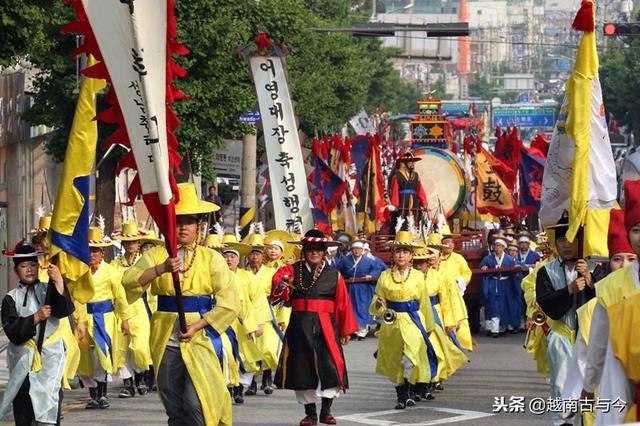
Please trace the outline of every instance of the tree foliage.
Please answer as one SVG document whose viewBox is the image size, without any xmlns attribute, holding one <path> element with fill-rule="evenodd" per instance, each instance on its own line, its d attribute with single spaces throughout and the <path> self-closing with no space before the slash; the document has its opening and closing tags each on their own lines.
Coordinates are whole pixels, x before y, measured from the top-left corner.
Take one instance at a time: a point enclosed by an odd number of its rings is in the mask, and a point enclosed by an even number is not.
<svg viewBox="0 0 640 426">
<path fill-rule="evenodd" d="M 177 134 L 182 153 L 189 155 L 194 170 L 202 173 L 205 178 L 211 178 L 211 154 L 225 137 L 238 137 L 252 129 L 238 122 L 239 115 L 257 106 L 247 59 L 236 54 L 236 47 L 250 44 L 258 32 L 265 31 L 275 44 L 292 46 L 294 54 L 285 61 L 290 85 L 301 127 L 307 134 L 341 128 L 362 106 L 371 111 L 377 108 L 406 113 L 412 106 L 416 92 L 401 79 L 388 60 L 391 52 L 383 48 L 378 39 L 358 39 L 345 34 L 329 34 L 311 31 L 313 27 L 347 26 L 366 17 L 358 5 L 362 2 L 343 0 L 270 0 L 231 2 L 224 0 L 176 0 L 179 40 L 190 49 L 190 55 L 178 59 L 188 72 L 187 77 L 176 83 L 191 99 L 173 105 L 182 122 Z M 36 80 L 35 104 L 26 117 L 32 124 L 45 124 L 58 129 L 55 136 L 48 142 L 47 151 L 60 161 L 63 157 L 74 110 L 77 89 L 76 64 L 68 57 L 77 44 L 75 36 L 59 36 L 60 27 L 72 19 L 72 12 L 60 1 L 20 0 L 9 2 L 1 11 L 3 34 L 11 34 L 1 51 L 0 64 L 8 64 L 16 58 L 25 57 L 41 72 Z M 11 31 L 19 26 L 22 32 Z"/>
<path fill-rule="evenodd" d="M 600 74 L 604 101 L 607 111 L 614 115 L 619 124 L 628 126 L 633 133 L 636 144 L 640 142 L 640 82 L 637 77 L 640 70 L 640 40 L 634 37 L 629 37 L 624 45 L 609 49 L 607 53 L 602 56 Z"/>
</svg>

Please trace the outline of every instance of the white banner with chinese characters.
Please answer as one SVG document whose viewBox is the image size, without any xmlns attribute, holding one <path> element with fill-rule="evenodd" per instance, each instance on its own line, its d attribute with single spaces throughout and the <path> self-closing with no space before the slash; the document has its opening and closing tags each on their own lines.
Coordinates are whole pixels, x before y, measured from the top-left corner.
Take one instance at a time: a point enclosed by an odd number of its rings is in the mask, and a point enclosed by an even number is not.
<svg viewBox="0 0 640 426">
<path fill-rule="evenodd" d="M 256 88 L 264 134 L 268 162 L 276 228 L 284 230 L 292 227 L 295 222 L 300 222 L 305 232 L 314 226 L 303 158 L 293 108 L 281 58 L 273 57 L 256 56 L 250 58 L 250 64 Z"/>
<path fill-rule="evenodd" d="M 131 148 L 137 165 L 142 195 L 158 192 L 161 204 L 168 204 L 172 195 L 169 185 L 169 161 L 167 145 L 166 104 L 166 68 L 167 0 L 154 0 L 136 1 L 134 6 L 125 2 L 116 2 L 83 0 L 83 5 L 114 87 L 125 124 Z"/>
</svg>

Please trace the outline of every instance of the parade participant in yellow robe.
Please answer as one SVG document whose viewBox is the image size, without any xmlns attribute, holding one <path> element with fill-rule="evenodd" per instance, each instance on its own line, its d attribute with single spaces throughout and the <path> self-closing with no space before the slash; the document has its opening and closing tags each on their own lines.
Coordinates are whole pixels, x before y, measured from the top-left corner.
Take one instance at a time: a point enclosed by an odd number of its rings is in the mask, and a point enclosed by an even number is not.
<svg viewBox="0 0 640 426">
<path fill-rule="evenodd" d="M 441 242 L 442 250 L 439 269 L 447 276 L 452 278 L 460 289 L 457 293 L 453 291 L 453 286 L 449 286 L 448 292 L 451 299 L 451 305 L 457 325 L 456 335 L 462 347 L 469 351 L 473 351 L 473 342 L 469 326 L 467 309 L 463 297 L 466 287 L 470 281 L 472 273 L 464 257 L 454 251 L 454 241 L 452 235 L 444 235 Z"/>
<path fill-rule="evenodd" d="M 62 381 L 63 386 L 66 390 L 71 388 L 70 382 L 75 378 L 80 360 L 80 349 L 71 325 L 71 320 L 72 316 L 60 319 L 58 328 L 64 341 L 66 353 L 65 366 Z M 41 282 L 45 283 L 49 281 L 48 269 L 49 263 L 48 253 L 49 247 L 47 233 L 50 227 L 51 220 L 51 216 L 40 216 L 38 227 L 29 232 L 33 235 L 32 239 L 32 243 L 36 250 L 45 254 L 38 257 L 39 270 L 38 277 Z M 83 302 L 87 301 L 86 297 Z"/>
<path fill-rule="evenodd" d="M 203 426 L 232 425 L 231 397 L 227 391 L 218 355 L 221 351 L 220 337 L 237 317 L 240 306 L 238 295 L 234 292 L 233 277 L 221 254 L 198 244 L 201 216 L 219 209 L 216 205 L 199 199 L 194 185 L 190 183 L 179 184 L 179 201 L 175 207 L 177 216 L 176 233 L 179 246 L 178 257 L 169 259 L 167 249 L 158 246 L 146 251 L 135 265 L 126 271 L 123 280 L 128 300 L 134 302 L 147 289 L 158 296 L 158 308 L 151 319 L 151 350 L 160 395 L 167 414 L 169 424 L 185 424 Z M 179 330 L 178 309 L 172 273 L 179 273 L 187 329 L 184 334 Z"/>
<path fill-rule="evenodd" d="M 553 255 L 549 259 L 541 261 L 529 274 L 524 277 L 521 283 L 525 301 L 527 307 L 526 312 L 527 322 L 526 320 L 527 335 L 524 346 L 528 353 L 532 353 L 536 363 L 537 371 L 545 377 L 549 378 L 549 369 L 547 357 L 547 347 L 546 334 L 549 330 L 549 326 L 547 322 L 541 325 L 536 325 L 532 319 L 536 314 L 537 311 L 541 312 L 535 300 L 535 293 L 537 273 L 544 265 L 553 260 Z"/>
<path fill-rule="evenodd" d="M 259 372 L 259 363 L 263 356 L 256 343 L 256 335 L 258 328 L 256 320 L 256 311 L 251 295 L 254 299 L 261 294 L 261 289 L 252 282 L 250 274 L 245 270 L 238 268 L 239 263 L 241 258 L 248 254 L 250 246 L 237 242 L 237 238 L 233 235 L 226 235 L 223 240 L 224 247 L 221 251 L 230 269 L 234 275 L 240 297 L 241 307 L 238 318 L 232 325 L 234 334 L 236 338 L 236 346 L 232 347 L 232 353 L 228 356 L 230 374 L 229 383 L 233 385 L 233 393 L 234 401 L 239 404 L 244 403 L 244 384 L 250 385 L 253 375 Z M 241 380 L 243 375 L 247 376 L 243 384 Z M 229 343 L 233 345 L 233 340 L 227 339 Z"/>
<path fill-rule="evenodd" d="M 146 302 L 146 297 L 142 297 L 130 305 L 132 316 L 129 320 L 129 335 L 125 337 L 122 333 L 118 333 L 118 353 L 116 357 L 116 365 L 119 375 L 124 380 L 124 387 L 119 394 L 119 398 L 130 398 L 135 396 L 135 388 L 140 395 L 145 395 L 148 390 L 146 380 L 147 372 L 152 363 L 149 344 L 150 332 L 150 321 L 151 311 Z M 110 263 L 122 274 L 140 258 L 140 238 L 145 235 L 139 228 L 135 221 L 123 223 L 122 230 L 112 233 L 112 239 L 121 241 L 124 252 Z"/>
<path fill-rule="evenodd" d="M 121 285 L 121 272 L 104 261 L 105 248 L 112 245 L 112 241 L 104 235 L 102 230 L 97 227 L 89 227 L 90 266 L 93 276 L 94 294 L 89 302 L 80 306 L 76 303 L 78 313 L 77 320 L 78 338 L 82 341 L 87 341 L 88 345 L 81 349 L 81 360 L 78 372 L 84 384 L 90 387 L 91 400 L 85 407 L 89 409 L 106 408 L 110 406 L 107 396 L 107 383 L 110 379 L 110 375 L 116 371 L 113 359 L 118 351 L 116 337 L 118 323 L 116 315 L 120 318 L 123 334 L 129 334 L 129 328 L 128 320 L 133 314 L 126 300 L 124 290 Z"/>
<path fill-rule="evenodd" d="M 264 240 L 266 259 L 264 263 L 267 266 L 272 268 L 276 271 L 287 264 L 292 258 L 294 247 L 287 242 L 292 240 L 291 234 L 285 231 L 275 229 L 266 232 Z M 290 321 L 291 312 L 291 308 L 280 304 L 274 307 L 276 320 L 284 333 Z"/>
<path fill-rule="evenodd" d="M 435 334 L 439 340 L 444 352 L 445 362 L 445 367 L 439 377 L 439 382 L 446 379 L 452 375 L 460 368 L 468 362 L 468 358 L 462 351 L 461 345 L 457 338 L 458 323 L 456 321 L 451 302 L 450 290 L 452 285 L 457 292 L 455 281 L 449 277 L 439 269 L 440 251 L 442 246 L 430 238 L 426 249 L 427 255 L 426 261 L 428 269 L 424 271 L 425 279 L 425 287 L 434 311 L 434 319 L 437 325 Z M 435 383 L 434 390 L 444 390 L 442 383 Z"/>
<path fill-rule="evenodd" d="M 142 255 L 148 250 L 156 246 L 164 246 L 164 241 L 158 238 L 155 230 L 150 229 L 145 231 L 144 231 L 146 235 L 140 239 L 140 251 Z M 157 309 L 157 295 L 151 293 L 148 291 L 143 294 L 142 298 L 144 299 L 146 294 L 146 306 L 150 311 L 149 315 L 150 319 L 152 315 Z M 151 371 L 147 379 L 154 379 L 154 375 Z"/>
<path fill-rule="evenodd" d="M 619 424 L 625 422 L 637 421 L 637 409 L 632 404 L 639 390 L 637 381 L 640 377 L 637 373 L 638 362 L 637 358 L 638 350 L 636 333 L 638 328 L 637 296 L 640 292 L 640 285 L 638 261 L 640 254 L 640 181 L 625 181 L 624 186 L 624 221 L 625 229 L 621 232 L 627 236 L 625 253 L 617 260 L 612 259 L 609 265 L 631 263 L 611 273 L 596 284 L 597 303 L 592 317 L 587 354 L 587 364 L 584 376 L 584 388 L 581 396 L 592 398 L 598 385 L 598 397 L 605 401 L 619 398 L 627 403 L 623 410 L 613 409 L 603 410 L 596 406 L 596 425 Z M 616 212 L 612 210 L 611 219 Z"/>
<path fill-rule="evenodd" d="M 389 244 L 393 253 L 393 266 L 380 275 L 370 307 L 370 313 L 384 319 L 378 333 L 378 349 L 376 355 L 376 373 L 388 377 L 396 386 L 397 402 L 396 409 L 403 409 L 407 406 L 415 406 L 415 401 L 409 396 L 410 384 L 430 382 L 437 377 L 438 367 L 438 358 L 429 339 L 429 332 L 436 327 L 431 309 L 420 309 L 421 304 L 429 304 L 430 302 L 424 290 L 424 280 L 419 272 L 411 267 L 413 251 L 419 247 L 413 243 L 411 232 L 400 230 Z"/>
<path fill-rule="evenodd" d="M 271 281 L 276 269 L 263 265 L 264 255 L 264 240 L 260 232 L 252 232 L 243 241 L 251 247 L 251 251 L 247 257 L 248 265 L 247 271 L 251 274 L 251 278 L 261 289 L 263 302 L 262 317 L 256 321 L 264 323 L 262 334 L 257 340 L 258 347 L 262 354 L 261 370 L 262 374 L 262 383 L 261 388 L 267 396 L 273 393 L 273 380 L 272 373 L 277 368 L 280 350 L 284 336 L 282 328 L 278 323 L 275 312 L 268 299 L 271 292 Z M 256 394 L 257 386 L 254 379 L 247 390 L 245 394 L 250 396 Z"/>
</svg>

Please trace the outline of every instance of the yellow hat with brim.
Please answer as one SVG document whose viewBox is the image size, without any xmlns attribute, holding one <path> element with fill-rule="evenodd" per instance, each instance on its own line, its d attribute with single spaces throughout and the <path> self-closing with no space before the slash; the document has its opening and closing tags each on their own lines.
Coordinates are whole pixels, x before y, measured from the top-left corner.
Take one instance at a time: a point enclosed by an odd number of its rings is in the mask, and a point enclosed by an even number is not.
<svg viewBox="0 0 640 426">
<path fill-rule="evenodd" d="M 51 223 L 51 216 L 41 216 L 39 219 L 38 226 L 29 231 L 30 235 L 43 233 L 48 231 L 50 227 Z"/>
<path fill-rule="evenodd" d="M 220 249 L 224 247 L 219 235 L 217 234 L 208 234 L 205 239 L 204 246 L 213 249 Z"/>
<path fill-rule="evenodd" d="M 421 247 L 413 242 L 413 235 L 410 231 L 402 230 L 396 233 L 395 239 L 387 243 L 391 250 L 402 248 L 405 248 L 413 251 Z"/>
<path fill-rule="evenodd" d="M 233 242 L 228 242 L 230 243 L 225 243 L 221 253 L 234 252 L 240 257 L 243 257 L 249 254 L 252 250 L 251 246 L 243 243 Z"/>
<path fill-rule="evenodd" d="M 288 242 L 292 239 L 292 235 L 288 232 L 276 229 L 266 232 L 264 239 L 264 246 L 266 247 L 272 245 L 278 246 L 283 250 L 283 259 L 289 259 L 293 253 L 294 247 Z"/>
<path fill-rule="evenodd" d="M 251 251 L 257 250 L 263 252 L 265 244 L 264 243 L 264 238 L 261 234 L 253 233 L 246 236 L 246 237 L 241 241 L 251 247 Z"/>
<path fill-rule="evenodd" d="M 422 239 L 416 242 L 416 244 L 420 247 L 414 252 L 413 256 L 413 260 L 426 260 L 432 257 L 427 250 L 427 248 L 425 243 Z"/>
<path fill-rule="evenodd" d="M 175 206 L 176 215 L 199 215 L 214 212 L 220 210 L 219 206 L 213 203 L 202 200 L 198 197 L 195 185 L 192 183 L 182 183 L 178 185 L 180 201 Z"/>
<path fill-rule="evenodd" d="M 114 232 L 111 237 L 115 240 L 124 241 L 135 241 L 139 240 L 143 237 L 146 236 L 146 232 L 138 228 L 138 224 L 134 221 L 129 221 L 124 223 L 123 222 L 122 230 Z"/>
<path fill-rule="evenodd" d="M 146 235 L 139 240 L 141 245 L 148 243 L 152 243 L 156 245 L 163 245 L 166 243 L 165 242 L 157 237 L 155 230 L 149 230 L 145 232 Z"/>
<path fill-rule="evenodd" d="M 89 238 L 89 247 L 97 247 L 99 248 L 113 246 L 113 241 L 107 236 L 105 236 L 101 228 L 92 226 L 93 227 L 89 227 L 88 240 Z"/>
</svg>

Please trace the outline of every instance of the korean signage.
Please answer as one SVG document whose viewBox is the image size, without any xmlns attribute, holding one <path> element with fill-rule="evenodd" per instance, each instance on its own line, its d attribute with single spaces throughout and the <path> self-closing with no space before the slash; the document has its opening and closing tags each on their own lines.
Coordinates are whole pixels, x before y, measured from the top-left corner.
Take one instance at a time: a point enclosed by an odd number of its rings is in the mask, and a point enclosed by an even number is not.
<svg viewBox="0 0 640 426">
<path fill-rule="evenodd" d="M 256 88 L 267 154 L 272 196 L 274 203 L 275 226 L 279 229 L 288 229 L 296 222 L 300 222 L 305 230 L 313 228 L 313 220 L 306 176 L 293 108 L 281 58 L 256 56 L 250 58 L 250 64 Z"/>
<path fill-rule="evenodd" d="M 517 126 L 521 128 L 542 127 L 551 128 L 555 125 L 556 117 L 556 104 L 548 106 L 507 105 L 494 107 L 492 111 L 492 127 L 499 127 Z"/>
</svg>

